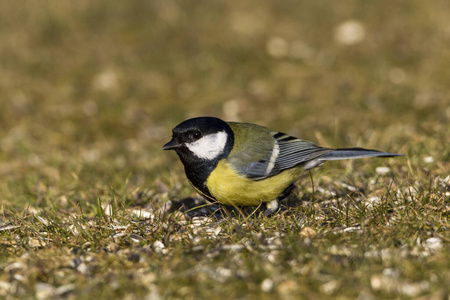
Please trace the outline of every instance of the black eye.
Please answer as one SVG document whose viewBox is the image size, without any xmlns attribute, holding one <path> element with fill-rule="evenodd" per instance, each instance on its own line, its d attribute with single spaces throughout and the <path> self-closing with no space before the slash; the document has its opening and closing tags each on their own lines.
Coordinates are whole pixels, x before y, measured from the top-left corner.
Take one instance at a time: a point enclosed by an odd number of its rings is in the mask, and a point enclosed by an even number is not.
<svg viewBox="0 0 450 300">
<path fill-rule="evenodd" d="M 201 138 L 202 137 L 202 133 L 199 131 L 194 131 L 192 135 L 195 140 L 197 140 Z"/>
</svg>

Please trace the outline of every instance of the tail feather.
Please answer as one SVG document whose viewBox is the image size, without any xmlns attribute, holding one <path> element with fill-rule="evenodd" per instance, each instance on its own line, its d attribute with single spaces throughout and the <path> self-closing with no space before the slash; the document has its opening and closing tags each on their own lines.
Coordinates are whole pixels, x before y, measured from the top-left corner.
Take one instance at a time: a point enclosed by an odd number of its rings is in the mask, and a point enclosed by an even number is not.
<svg viewBox="0 0 450 300">
<path fill-rule="evenodd" d="M 324 154 L 318 157 L 317 160 L 322 161 L 334 160 L 353 159 L 368 157 L 387 157 L 404 156 L 401 154 L 391 153 L 374 150 L 361 148 L 343 148 L 339 149 L 335 149 L 332 151 Z"/>
</svg>

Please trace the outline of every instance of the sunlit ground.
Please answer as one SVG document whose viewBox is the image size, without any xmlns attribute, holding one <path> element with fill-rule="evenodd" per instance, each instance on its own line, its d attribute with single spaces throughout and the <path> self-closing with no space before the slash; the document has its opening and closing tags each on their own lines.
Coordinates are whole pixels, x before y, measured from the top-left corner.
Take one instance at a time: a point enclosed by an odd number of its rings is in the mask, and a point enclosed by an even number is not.
<svg viewBox="0 0 450 300">
<path fill-rule="evenodd" d="M 0 207 L 0 296 L 7 299 L 28 298 L 193 299 L 296 299 L 300 298 L 381 299 L 405 298 L 448 299 L 450 276 L 449 218 L 450 206 L 450 3 L 446 1 L 239 1 L 1 1 L 0 7 Z M 186 118 L 208 114 L 229 120 L 257 123 L 329 147 L 362 147 L 406 154 L 405 157 L 328 163 L 308 174 L 299 181 L 298 200 L 272 217 L 262 217 L 259 210 L 250 216 L 225 212 L 215 205 L 188 210 L 203 202 L 193 191 L 175 154 L 161 151 L 161 146 L 171 138 L 171 128 Z"/>
</svg>

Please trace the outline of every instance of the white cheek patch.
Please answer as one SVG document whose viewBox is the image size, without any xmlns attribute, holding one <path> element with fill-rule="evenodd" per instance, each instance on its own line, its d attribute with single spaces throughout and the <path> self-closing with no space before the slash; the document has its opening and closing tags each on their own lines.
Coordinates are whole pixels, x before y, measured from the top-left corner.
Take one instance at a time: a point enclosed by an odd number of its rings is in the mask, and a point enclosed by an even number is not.
<svg viewBox="0 0 450 300">
<path fill-rule="evenodd" d="M 219 156 L 224 150 L 227 140 L 227 133 L 224 131 L 216 133 L 207 135 L 194 142 L 185 144 L 186 146 L 193 154 L 202 159 L 211 160 Z"/>
</svg>

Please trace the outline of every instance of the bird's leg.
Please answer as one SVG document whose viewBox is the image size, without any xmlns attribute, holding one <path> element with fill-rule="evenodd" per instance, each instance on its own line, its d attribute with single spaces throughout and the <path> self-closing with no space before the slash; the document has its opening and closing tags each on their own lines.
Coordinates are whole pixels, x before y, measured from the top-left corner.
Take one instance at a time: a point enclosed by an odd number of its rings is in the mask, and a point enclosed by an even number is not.
<svg viewBox="0 0 450 300">
<path fill-rule="evenodd" d="M 287 199 L 292 195 L 295 188 L 296 188 L 295 184 L 291 184 L 284 190 L 278 198 L 271 201 L 266 204 L 266 209 L 263 214 L 263 216 L 267 216 L 272 214 L 276 212 L 279 208 L 279 201 Z M 296 195 L 295 198 L 298 202 L 298 199 Z"/>
<path fill-rule="evenodd" d="M 294 184 L 292 184 L 288 186 L 281 194 L 278 198 L 280 200 L 282 200 L 290 196 L 290 195 L 294 190 L 296 187 L 296 185 Z"/>
<path fill-rule="evenodd" d="M 267 216 L 272 214 L 278 210 L 279 206 L 278 199 L 274 199 L 266 204 L 266 209 L 263 214 L 263 216 Z"/>
</svg>

